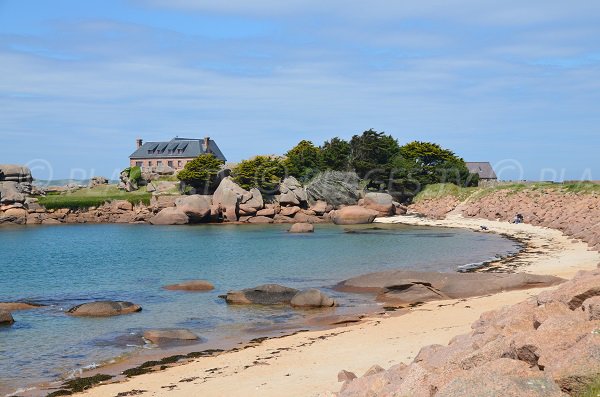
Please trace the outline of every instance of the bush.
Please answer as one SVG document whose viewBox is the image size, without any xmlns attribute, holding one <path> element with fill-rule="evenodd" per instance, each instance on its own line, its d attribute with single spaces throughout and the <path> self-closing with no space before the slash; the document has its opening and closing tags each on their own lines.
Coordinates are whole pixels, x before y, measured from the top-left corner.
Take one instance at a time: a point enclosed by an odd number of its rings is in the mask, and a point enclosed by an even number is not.
<svg viewBox="0 0 600 397">
<path fill-rule="evenodd" d="M 182 170 L 177 174 L 177 178 L 186 184 L 198 189 L 202 189 L 207 192 L 214 190 L 216 186 L 218 175 L 222 168 L 224 162 L 211 154 L 202 154 L 185 165 L 183 170 Z"/>
<path fill-rule="evenodd" d="M 276 192 L 279 184 L 285 173 L 285 168 L 282 159 L 278 157 L 264 156 L 256 156 L 254 158 L 240 162 L 232 171 L 232 178 L 238 185 L 247 190 L 253 188 L 257 188 L 266 194 L 271 194 Z"/>
<path fill-rule="evenodd" d="M 344 171 L 348 171 L 351 169 L 350 160 L 351 148 L 349 143 L 342 139 L 336 137 L 327 142 L 326 140 L 321 148 L 320 153 L 321 157 L 320 161 L 322 170 Z"/>
<path fill-rule="evenodd" d="M 386 187 L 386 182 L 389 178 L 390 163 L 399 151 L 398 141 L 391 136 L 370 129 L 364 132 L 360 135 L 353 136 L 350 142 L 351 156 L 351 165 L 359 176 L 361 178 L 367 180 L 367 187 L 379 190 Z"/>
<path fill-rule="evenodd" d="M 320 168 L 320 149 L 311 142 L 303 139 L 300 143 L 286 153 L 285 166 L 289 175 L 296 177 L 300 182 L 306 182 L 319 172 Z"/>
</svg>

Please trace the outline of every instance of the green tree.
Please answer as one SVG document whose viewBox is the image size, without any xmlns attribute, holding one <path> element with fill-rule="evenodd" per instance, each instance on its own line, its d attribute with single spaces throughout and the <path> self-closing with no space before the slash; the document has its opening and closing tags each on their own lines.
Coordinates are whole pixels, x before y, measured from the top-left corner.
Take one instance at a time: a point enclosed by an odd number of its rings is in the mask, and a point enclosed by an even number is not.
<svg viewBox="0 0 600 397">
<path fill-rule="evenodd" d="M 285 154 L 286 158 L 284 164 L 289 175 L 296 177 L 300 182 L 306 182 L 319 172 L 320 168 L 320 149 L 314 145 L 311 141 L 303 140 Z"/>
<path fill-rule="evenodd" d="M 247 190 L 253 188 L 257 188 L 265 194 L 271 194 L 277 191 L 279 183 L 284 175 L 284 165 L 282 159 L 278 157 L 268 156 L 257 156 L 248 160 L 244 160 L 232 169 L 232 177 L 235 182 L 243 188 Z"/>
<path fill-rule="evenodd" d="M 399 146 L 397 140 L 390 135 L 370 129 L 364 132 L 360 135 L 353 136 L 350 142 L 351 154 L 351 165 L 359 176 L 360 178 L 364 179 L 368 188 L 375 189 L 380 189 L 385 188 L 386 183 L 385 181 L 389 178 L 390 164 L 399 151 Z"/>
<path fill-rule="evenodd" d="M 463 159 L 455 155 L 455 153 L 434 143 L 415 141 L 401 147 L 397 156 L 392 160 L 390 182 L 391 190 L 406 199 L 415 195 L 426 185 L 438 183 L 453 183 L 459 186 L 469 186 L 477 183 L 478 178 L 470 173 Z"/>
<path fill-rule="evenodd" d="M 347 171 L 351 169 L 350 162 L 351 147 L 348 142 L 342 139 L 335 137 L 330 140 L 325 142 L 321 148 L 321 168 L 325 170 L 343 171 Z"/>
<path fill-rule="evenodd" d="M 181 171 L 177 174 L 177 178 L 181 181 L 197 189 L 201 189 L 207 193 L 214 190 L 216 188 L 217 178 L 224 162 L 216 157 L 212 154 L 201 154 L 196 158 L 187 163 Z"/>
</svg>

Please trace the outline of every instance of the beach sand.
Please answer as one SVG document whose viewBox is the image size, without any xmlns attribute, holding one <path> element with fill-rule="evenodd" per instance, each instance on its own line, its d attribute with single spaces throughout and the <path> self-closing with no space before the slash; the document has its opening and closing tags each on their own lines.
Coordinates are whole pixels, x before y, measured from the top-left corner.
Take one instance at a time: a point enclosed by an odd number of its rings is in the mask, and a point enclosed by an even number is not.
<svg viewBox="0 0 600 397">
<path fill-rule="evenodd" d="M 431 302 L 412 309 L 404 315 L 379 314 L 371 316 L 360 323 L 343 326 L 330 330 L 305 332 L 277 339 L 270 339 L 257 346 L 212 357 L 208 357 L 151 374 L 141 375 L 122 382 L 99 386 L 83 393 L 87 396 L 139 395 L 144 396 L 262 396 L 327 396 L 340 389 L 342 384 L 337 382 L 337 373 L 343 369 L 354 372 L 360 376 L 375 364 L 387 368 L 400 362 L 409 363 L 423 346 L 431 344 L 447 344 L 454 336 L 469 332 L 470 326 L 483 312 L 514 304 L 539 293 L 544 289 L 531 289 L 466 299 Z M 377 220 L 384 223 L 398 223 L 428 226 L 461 227 L 479 230 L 481 225 L 487 226 L 491 232 L 501 233 L 527 240 L 528 247 L 525 253 L 519 256 L 520 271 L 571 278 L 577 271 L 594 269 L 600 261 L 600 253 L 589 250 L 585 243 L 575 241 L 554 230 L 523 224 L 518 225 L 477 219 L 465 219 L 458 215 L 451 215 L 445 220 L 432 220 L 410 216 L 393 217 Z M 134 390 L 144 392 L 134 394 Z"/>
</svg>

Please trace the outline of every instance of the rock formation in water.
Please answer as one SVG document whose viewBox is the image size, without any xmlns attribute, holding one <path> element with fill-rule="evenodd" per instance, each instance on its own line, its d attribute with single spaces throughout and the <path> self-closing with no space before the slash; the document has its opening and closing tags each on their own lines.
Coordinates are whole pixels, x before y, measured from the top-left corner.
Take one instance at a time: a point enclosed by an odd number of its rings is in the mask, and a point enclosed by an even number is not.
<svg viewBox="0 0 600 397">
<path fill-rule="evenodd" d="M 97 301 L 74 306 L 67 311 L 68 314 L 73 316 L 92 317 L 104 317 L 135 313 L 141 311 L 142 307 L 133 303 L 124 301 Z"/>
</svg>

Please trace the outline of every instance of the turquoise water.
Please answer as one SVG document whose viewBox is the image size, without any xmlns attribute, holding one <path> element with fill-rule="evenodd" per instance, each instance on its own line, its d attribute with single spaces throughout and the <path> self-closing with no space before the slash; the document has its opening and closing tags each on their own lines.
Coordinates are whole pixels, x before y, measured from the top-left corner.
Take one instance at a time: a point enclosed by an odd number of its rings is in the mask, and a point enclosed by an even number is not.
<svg viewBox="0 0 600 397">
<path fill-rule="evenodd" d="M 361 274 L 393 268 L 448 271 L 455 271 L 457 266 L 515 252 L 519 249 L 514 242 L 497 235 L 461 230 L 384 225 L 350 228 L 356 233 L 347 233 L 348 228 L 330 225 L 317 225 L 315 234 L 295 235 L 286 233 L 288 226 L 228 225 L 174 226 L 118 225 L 64 225 L 60 226 L 0 228 L 0 301 L 28 300 L 49 305 L 41 309 L 13 312 L 16 322 L 12 327 L 0 327 L 0 395 L 38 381 L 67 375 L 72 371 L 141 349 L 143 345 L 140 335 L 143 329 L 181 327 L 193 330 L 207 343 L 226 337 L 241 339 L 248 331 L 280 325 L 304 317 L 304 312 L 286 308 L 229 307 L 218 296 L 229 290 L 245 288 L 267 283 L 277 283 L 296 288 L 313 287 L 322 288 L 341 303 L 340 309 L 369 303 L 365 296 L 339 293 L 328 289 L 341 280 Z M 87 300 L 129 300 L 143 306 L 143 312 L 131 315 L 97 319 L 68 317 L 63 311 Z M 161 286 L 190 279 L 208 279 L 217 289 L 206 293 L 191 293 L 163 290 Z"/>
</svg>

